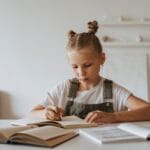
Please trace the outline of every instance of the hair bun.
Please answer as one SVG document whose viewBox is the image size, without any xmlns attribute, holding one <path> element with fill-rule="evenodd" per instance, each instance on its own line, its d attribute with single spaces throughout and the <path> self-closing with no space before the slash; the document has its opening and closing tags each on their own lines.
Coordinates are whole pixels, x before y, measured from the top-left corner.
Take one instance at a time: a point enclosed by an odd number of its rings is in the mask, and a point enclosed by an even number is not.
<svg viewBox="0 0 150 150">
<path fill-rule="evenodd" d="M 88 32 L 91 33 L 95 34 L 97 32 L 98 28 L 98 22 L 96 21 L 91 21 L 93 22 L 88 22 Z"/>
<path fill-rule="evenodd" d="M 76 34 L 77 33 L 72 30 L 71 29 L 68 33 L 68 37 L 71 38 L 75 36 Z"/>
</svg>

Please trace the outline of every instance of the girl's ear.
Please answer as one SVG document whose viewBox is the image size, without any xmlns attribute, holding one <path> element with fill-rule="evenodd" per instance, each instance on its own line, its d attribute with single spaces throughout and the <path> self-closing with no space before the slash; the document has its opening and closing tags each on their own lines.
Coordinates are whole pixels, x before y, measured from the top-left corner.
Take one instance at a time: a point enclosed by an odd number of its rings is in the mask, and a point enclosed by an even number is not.
<svg viewBox="0 0 150 150">
<path fill-rule="evenodd" d="M 101 65 L 103 65 L 106 59 L 105 54 L 103 51 L 101 54 L 101 59 L 100 57 L 101 63 Z"/>
</svg>

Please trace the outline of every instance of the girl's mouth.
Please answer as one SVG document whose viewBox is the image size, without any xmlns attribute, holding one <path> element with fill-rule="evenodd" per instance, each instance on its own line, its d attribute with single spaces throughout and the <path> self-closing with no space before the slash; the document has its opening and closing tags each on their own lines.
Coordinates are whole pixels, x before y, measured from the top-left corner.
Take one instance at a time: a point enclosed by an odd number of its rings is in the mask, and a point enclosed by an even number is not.
<svg viewBox="0 0 150 150">
<path fill-rule="evenodd" d="M 84 78 L 80 79 L 80 81 L 87 81 L 89 79 L 87 78 Z"/>
</svg>

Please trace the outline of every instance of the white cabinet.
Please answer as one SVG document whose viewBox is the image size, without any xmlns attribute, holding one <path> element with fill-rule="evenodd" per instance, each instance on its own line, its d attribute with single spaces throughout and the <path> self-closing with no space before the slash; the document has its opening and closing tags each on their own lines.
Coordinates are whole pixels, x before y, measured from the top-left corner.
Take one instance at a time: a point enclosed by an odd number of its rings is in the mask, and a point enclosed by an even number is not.
<svg viewBox="0 0 150 150">
<path fill-rule="evenodd" d="M 150 21 L 124 21 L 120 22 L 110 22 L 100 24 L 102 29 L 101 31 L 100 29 L 101 35 L 98 37 L 100 37 L 102 45 L 106 54 L 106 61 L 103 68 L 102 68 L 101 72 L 104 77 L 109 78 L 131 91 L 134 94 L 146 100 L 148 100 L 150 96 L 149 92 L 150 74 L 150 50 Z"/>
</svg>

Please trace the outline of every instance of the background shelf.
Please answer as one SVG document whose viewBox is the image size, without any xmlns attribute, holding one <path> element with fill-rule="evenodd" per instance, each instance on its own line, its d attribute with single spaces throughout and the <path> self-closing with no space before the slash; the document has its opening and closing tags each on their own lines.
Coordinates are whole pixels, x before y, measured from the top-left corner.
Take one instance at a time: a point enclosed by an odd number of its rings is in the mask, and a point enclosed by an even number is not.
<svg viewBox="0 0 150 150">
<path fill-rule="evenodd" d="M 146 25 L 150 25 L 150 21 L 142 21 L 144 22 L 140 21 L 142 22 L 138 21 L 124 21 L 120 22 L 111 22 L 105 23 L 101 23 L 102 27 L 105 27 L 103 26 L 107 27 L 108 25 L 108 27 L 115 26 L 137 26 Z"/>
<path fill-rule="evenodd" d="M 102 46 L 105 47 L 109 47 L 122 46 L 136 46 L 134 47 L 139 46 L 150 46 L 150 42 L 138 42 L 140 43 L 136 42 L 102 42 Z"/>
</svg>

